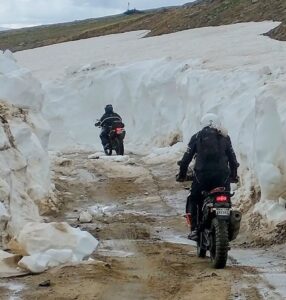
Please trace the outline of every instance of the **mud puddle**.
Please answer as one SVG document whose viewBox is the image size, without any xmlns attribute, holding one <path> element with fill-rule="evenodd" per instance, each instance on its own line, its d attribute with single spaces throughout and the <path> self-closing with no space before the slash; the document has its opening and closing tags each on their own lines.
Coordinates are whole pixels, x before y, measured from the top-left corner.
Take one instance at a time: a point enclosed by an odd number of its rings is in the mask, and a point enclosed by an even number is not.
<svg viewBox="0 0 286 300">
<path fill-rule="evenodd" d="M 20 300 L 22 299 L 20 295 L 21 291 L 22 291 L 25 289 L 25 285 L 19 282 L 17 282 L 13 280 L 12 280 L 5 283 L 0 283 L 0 299 L 15 300 Z"/>
<path fill-rule="evenodd" d="M 261 277 L 265 284 L 260 284 L 260 288 L 261 294 L 265 299 L 270 299 L 269 297 L 277 297 L 272 299 L 286 299 L 286 258 L 272 252 L 274 250 L 254 249 L 234 249 L 230 251 L 230 256 L 235 264 L 248 267 L 255 268 L 259 272 Z"/>
</svg>

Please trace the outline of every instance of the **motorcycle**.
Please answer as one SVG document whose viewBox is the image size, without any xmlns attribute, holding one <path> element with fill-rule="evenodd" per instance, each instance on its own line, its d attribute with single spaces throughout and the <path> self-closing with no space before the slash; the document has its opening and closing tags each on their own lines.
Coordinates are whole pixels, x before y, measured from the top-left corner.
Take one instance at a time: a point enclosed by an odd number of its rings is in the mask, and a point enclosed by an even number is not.
<svg viewBox="0 0 286 300">
<path fill-rule="evenodd" d="M 124 155 L 124 143 L 123 141 L 125 137 L 126 133 L 125 129 L 124 128 L 124 124 L 121 122 L 114 122 L 114 124 L 113 125 L 109 127 L 109 147 L 104 149 L 105 154 L 111 157 L 113 149 L 115 151 L 117 155 Z M 102 126 L 98 125 L 95 126 L 102 128 Z"/>
<path fill-rule="evenodd" d="M 218 187 L 208 192 L 204 191 L 202 194 L 204 199 L 201 209 L 198 205 L 197 218 L 198 229 L 197 252 L 197 256 L 205 259 L 207 251 L 209 251 L 212 264 L 214 268 L 221 269 L 225 267 L 227 262 L 228 252 L 230 249 L 229 242 L 235 240 L 239 232 L 242 214 L 238 211 L 232 209 L 231 198 L 235 195 L 229 191 L 226 191 L 224 187 Z M 185 181 L 192 181 L 194 177 L 194 171 L 189 169 Z M 231 182 L 238 183 L 239 177 Z M 188 223 L 190 224 L 190 216 L 187 216 Z M 180 165 L 180 161 L 176 163 Z"/>
<path fill-rule="evenodd" d="M 228 252 L 230 249 L 229 242 L 235 239 L 239 233 L 241 218 L 242 216 L 240 212 L 232 209 L 231 197 L 235 194 L 228 191 L 226 191 L 224 187 L 219 187 L 207 192 L 203 192 L 204 199 L 202 209 L 198 209 L 198 229 L 197 252 L 197 256 L 202 258 L 206 257 L 207 250 L 209 251 L 213 267 L 219 269 L 225 268 L 227 262 Z"/>
</svg>

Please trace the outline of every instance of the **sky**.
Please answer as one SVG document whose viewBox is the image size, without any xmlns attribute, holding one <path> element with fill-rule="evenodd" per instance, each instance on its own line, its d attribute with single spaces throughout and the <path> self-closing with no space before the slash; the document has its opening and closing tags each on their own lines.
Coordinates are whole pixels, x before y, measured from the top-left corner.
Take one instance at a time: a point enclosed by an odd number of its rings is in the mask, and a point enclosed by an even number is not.
<svg viewBox="0 0 286 300">
<path fill-rule="evenodd" d="M 128 0 L 47 0 L 0 0 L 0 27 L 13 28 L 56 23 L 78 20 L 122 13 L 128 8 Z M 192 0 L 129 0 L 130 4 L 130 8 L 145 9 L 160 7 L 164 6 L 181 5 L 188 2 L 192 2 Z"/>
</svg>

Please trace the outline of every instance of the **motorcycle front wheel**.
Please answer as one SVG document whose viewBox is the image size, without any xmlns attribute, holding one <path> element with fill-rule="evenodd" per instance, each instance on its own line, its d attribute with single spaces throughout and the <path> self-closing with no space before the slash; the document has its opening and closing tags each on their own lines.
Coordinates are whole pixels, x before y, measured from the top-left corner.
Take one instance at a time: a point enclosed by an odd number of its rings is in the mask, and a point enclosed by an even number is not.
<svg viewBox="0 0 286 300">
<path fill-rule="evenodd" d="M 226 265 L 228 254 L 229 245 L 228 232 L 228 226 L 227 222 L 222 220 L 217 220 L 219 219 L 215 218 L 212 221 L 212 226 L 210 238 L 210 256 L 212 261 L 213 267 L 217 269 L 221 269 L 225 267 Z"/>
</svg>

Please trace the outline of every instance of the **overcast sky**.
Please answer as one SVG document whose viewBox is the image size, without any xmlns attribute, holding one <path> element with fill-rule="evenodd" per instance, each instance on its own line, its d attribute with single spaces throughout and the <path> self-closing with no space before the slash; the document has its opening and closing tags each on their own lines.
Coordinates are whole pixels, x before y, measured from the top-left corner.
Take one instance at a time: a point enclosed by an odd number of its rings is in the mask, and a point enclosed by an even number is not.
<svg viewBox="0 0 286 300">
<path fill-rule="evenodd" d="M 56 23 L 83 19 L 121 13 L 127 9 L 128 1 L 122 0 L 0 0 L 0 27 L 18 28 L 26 26 L 46 24 Z M 192 0 L 129 0 L 130 4 L 130 8 L 143 9 L 183 4 L 187 2 L 192 2 Z"/>
</svg>

